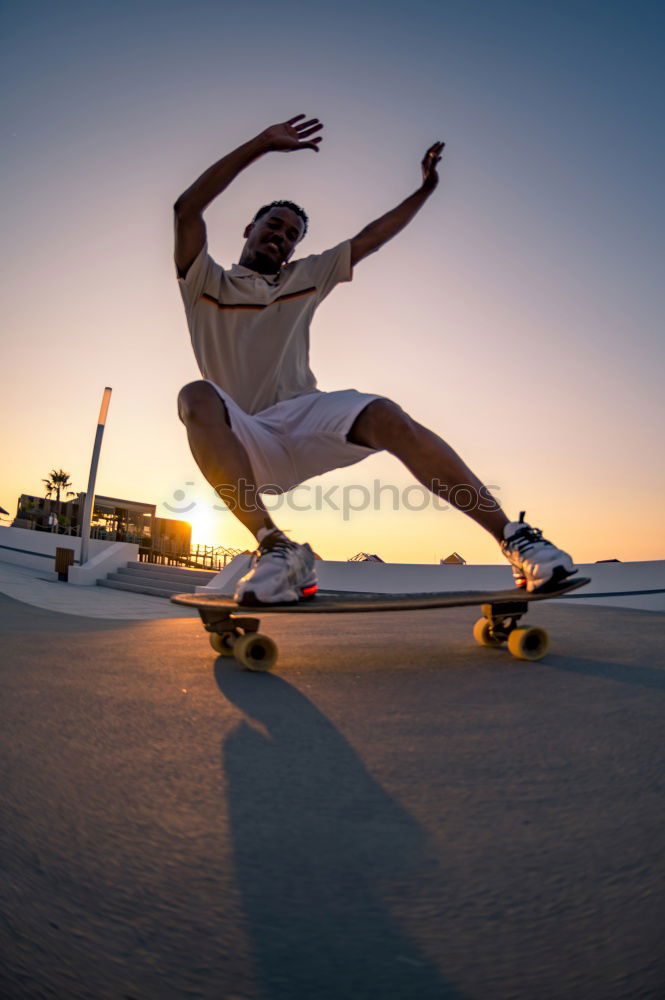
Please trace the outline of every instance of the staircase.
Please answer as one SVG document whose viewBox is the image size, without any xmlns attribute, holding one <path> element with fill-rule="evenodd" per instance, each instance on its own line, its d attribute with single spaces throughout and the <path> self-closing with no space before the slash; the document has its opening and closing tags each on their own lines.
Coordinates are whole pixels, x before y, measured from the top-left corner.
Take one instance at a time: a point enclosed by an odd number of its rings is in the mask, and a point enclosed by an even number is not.
<svg viewBox="0 0 665 1000">
<path fill-rule="evenodd" d="M 175 593 L 194 593 L 197 586 L 206 586 L 214 577 L 217 571 L 198 570 L 141 562 L 128 562 L 124 568 L 118 568 L 116 572 L 107 574 L 107 578 L 96 581 L 98 585 L 153 596 L 168 598 Z"/>
</svg>

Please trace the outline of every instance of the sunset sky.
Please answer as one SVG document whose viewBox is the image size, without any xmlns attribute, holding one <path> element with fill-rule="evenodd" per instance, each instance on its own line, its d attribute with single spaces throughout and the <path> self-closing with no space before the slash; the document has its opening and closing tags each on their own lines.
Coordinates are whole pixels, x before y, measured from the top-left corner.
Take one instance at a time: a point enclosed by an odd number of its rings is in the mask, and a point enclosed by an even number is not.
<svg viewBox="0 0 665 1000">
<path fill-rule="evenodd" d="M 663 37 L 665 6 L 653 2 L 486 0 L 339 3 L 115 2 L 63 3 L 5 4 L 1 16 L 3 261 L 0 504 L 13 514 L 20 492 L 37 493 L 53 467 L 68 470 L 76 490 L 85 490 L 102 388 L 114 387 L 97 483 L 98 493 L 157 504 L 161 516 L 191 505 L 195 541 L 249 547 L 253 537 L 228 514 L 213 511 L 213 498 L 192 458 L 175 409 L 178 389 L 198 376 L 172 264 L 172 203 L 209 164 L 269 125 L 303 112 L 326 123 L 321 153 L 271 154 L 244 172 L 206 214 L 211 254 L 224 265 L 239 260 L 243 229 L 260 203 L 286 197 L 303 204 L 312 220 L 301 255 L 322 251 L 355 233 L 417 188 L 422 153 L 437 138 L 446 142 L 439 189 L 407 230 L 356 269 L 353 282 L 337 288 L 318 311 L 312 331 L 312 365 L 322 389 L 355 388 L 387 395 L 450 442 L 516 518 L 519 510 L 579 560 L 665 558 L 663 266 Z M 496 544 L 459 512 L 392 510 L 389 501 L 344 519 L 340 510 L 280 511 L 276 521 L 329 559 L 344 559 L 363 549 L 397 562 L 435 562 L 455 549 L 470 562 L 500 562 Z M 403 492 L 413 481 L 397 461 L 384 454 L 320 480 L 323 487 L 392 484 Z"/>
</svg>

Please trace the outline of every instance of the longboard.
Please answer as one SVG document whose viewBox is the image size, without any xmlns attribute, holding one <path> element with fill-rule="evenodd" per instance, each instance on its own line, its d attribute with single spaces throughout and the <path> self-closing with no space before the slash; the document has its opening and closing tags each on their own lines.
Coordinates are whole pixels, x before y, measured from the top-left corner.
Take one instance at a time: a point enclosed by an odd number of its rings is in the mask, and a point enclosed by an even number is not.
<svg viewBox="0 0 665 1000">
<path fill-rule="evenodd" d="M 381 594 L 330 591 L 319 591 L 314 598 L 293 604 L 260 605 L 260 613 L 298 614 L 408 611 L 466 606 L 480 606 L 483 616 L 474 625 L 473 636 L 482 646 L 499 647 L 506 641 L 511 655 L 524 660 L 540 660 L 550 647 L 548 633 L 540 627 L 518 628 L 518 622 L 528 609 L 528 603 L 559 597 L 589 584 L 590 578 L 574 576 L 549 589 L 530 593 L 516 588 L 502 591 L 465 591 L 441 593 Z M 197 608 L 213 649 L 220 655 L 233 656 L 248 669 L 258 671 L 270 670 L 277 661 L 277 646 L 272 639 L 258 632 L 260 620 L 254 616 L 259 609 L 256 605 L 238 605 L 230 595 L 198 593 L 172 595 L 171 601 L 177 604 Z"/>
</svg>

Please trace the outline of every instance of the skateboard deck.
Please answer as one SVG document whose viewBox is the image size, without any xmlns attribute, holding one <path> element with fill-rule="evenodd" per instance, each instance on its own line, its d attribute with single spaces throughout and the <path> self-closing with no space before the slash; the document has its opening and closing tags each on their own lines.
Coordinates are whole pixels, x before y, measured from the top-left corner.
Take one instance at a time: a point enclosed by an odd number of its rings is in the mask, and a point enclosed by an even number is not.
<svg viewBox="0 0 665 1000">
<path fill-rule="evenodd" d="M 255 614 L 306 614 L 408 611 L 467 606 L 480 606 L 483 614 L 474 627 L 473 636 L 480 645 L 497 647 L 507 642 L 510 653 L 520 659 L 537 660 L 544 656 L 549 646 L 548 634 L 540 627 L 521 628 L 517 625 L 530 603 L 563 596 L 589 583 L 589 577 L 572 577 L 547 590 L 528 593 L 517 588 L 500 591 L 465 591 L 440 593 L 381 594 L 360 592 L 318 591 L 315 597 L 294 604 L 238 605 L 229 594 L 172 594 L 171 601 L 177 604 L 197 608 L 213 648 L 220 655 L 233 656 L 249 670 L 270 670 L 277 660 L 277 647 L 273 640 L 258 631 L 260 623 Z"/>
</svg>

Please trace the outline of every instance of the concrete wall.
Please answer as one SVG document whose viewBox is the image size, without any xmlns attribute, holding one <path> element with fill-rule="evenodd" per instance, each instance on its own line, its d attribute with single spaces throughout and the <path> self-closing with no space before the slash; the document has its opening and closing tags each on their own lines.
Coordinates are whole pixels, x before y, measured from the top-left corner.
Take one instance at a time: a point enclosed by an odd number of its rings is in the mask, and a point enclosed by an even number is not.
<svg viewBox="0 0 665 1000">
<path fill-rule="evenodd" d="M 511 569 L 506 565 L 437 565 L 318 561 L 317 568 L 320 589 L 382 593 L 412 593 L 507 589 L 513 586 Z M 579 575 L 591 578 L 591 583 L 563 600 L 665 612 L 665 561 L 645 561 L 641 562 L 580 564 Z M 250 557 L 241 555 L 232 560 L 205 588 L 196 588 L 201 592 L 215 592 L 232 593 L 236 582 L 248 569 Z"/>
<path fill-rule="evenodd" d="M 68 578 L 69 583 L 79 586 L 89 586 L 96 585 L 97 580 L 105 578 L 108 573 L 113 573 L 122 567 L 126 567 L 128 562 L 138 562 L 139 545 L 131 543 L 112 542 L 107 543 L 107 547 L 94 553 L 90 552 L 87 562 L 82 566 L 73 566 L 69 569 Z"/>
<path fill-rule="evenodd" d="M 79 566 L 81 538 L 48 532 L 1 526 L 0 531 L 0 561 L 43 571 L 46 578 L 58 579 L 54 569 L 56 547 L 69 548 L 75 551 L 74 564 L 69 571 L 69 582 L 80 585 L 94 585 L 98 579 L 131 561 L 137 561 L 139 546 L 135 544 L 91 539 L 89 545 L 89 559 L 83 568 Z"/>
</svg>

